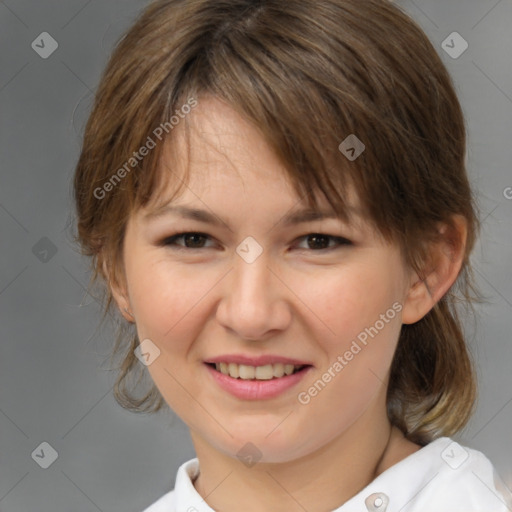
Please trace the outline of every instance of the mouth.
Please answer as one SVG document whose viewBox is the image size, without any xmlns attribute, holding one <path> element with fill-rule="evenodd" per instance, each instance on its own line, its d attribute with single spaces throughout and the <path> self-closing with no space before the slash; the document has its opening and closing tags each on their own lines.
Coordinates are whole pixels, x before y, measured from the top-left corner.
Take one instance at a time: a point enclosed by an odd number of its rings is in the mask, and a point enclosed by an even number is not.
<svg viewBox="0 0 512 512">
<path fill-rule="evenodd" d="M 280 356 L 262 356 L 258 358 L 252 358 L 240 355 L 225 355 L 208 361 L 204 361 L 205 367 L 210 375 L 215 388 L 219 388 L 240 400 L 246 400 L 253 401 L 274 399 L 297 386 L 313 368 L 313 365 L 298 360 L 294 361 Z M 257 365 L 244 364 L 251 362 Z"/>
<path fill-rule="evenodd" d="M 218 372 L 234 379 L 253 381 L 263 381 L 276 380 L 302 372 L 312 365 L 298 365 L 278 363 L 255 366 L 233 363 L 222 362 L 216 363 L 207 363 L 206 364 L 214 370 Z"/>
</svg>

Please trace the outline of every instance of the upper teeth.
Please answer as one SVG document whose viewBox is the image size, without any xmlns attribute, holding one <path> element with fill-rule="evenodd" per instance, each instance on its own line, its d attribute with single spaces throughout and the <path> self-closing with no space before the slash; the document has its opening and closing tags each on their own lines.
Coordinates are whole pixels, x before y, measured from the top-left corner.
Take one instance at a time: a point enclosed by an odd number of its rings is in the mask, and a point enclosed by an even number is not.
<svg viewBox="0 0 512 512">
<path fill-rule="evenodd" d="M 285 375 L 291 375 L 296 370 L 302 367 L 301 365 L 295 366 L 291 364 L 281 364 L 283 363 L 270 364 L 255 367 L 247 365 L 232 363 L 222 363 L 215 363 L 216 369 L 222 373 L 229 376 L 246 380 L 252 379 L 265 380 L 282 377 Z"/>
</svg>

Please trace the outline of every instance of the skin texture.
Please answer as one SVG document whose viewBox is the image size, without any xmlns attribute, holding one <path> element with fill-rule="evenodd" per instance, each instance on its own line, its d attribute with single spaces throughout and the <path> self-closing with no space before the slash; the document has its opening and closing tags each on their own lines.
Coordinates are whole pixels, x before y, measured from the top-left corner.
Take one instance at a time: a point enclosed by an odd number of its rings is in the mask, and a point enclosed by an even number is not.
<svg viewBox="0 0 512 512">
<path fill-rule="evenodd" d="M 404 266 L 398 247 L 385 243 L 362 218 L 347 225 L 336 219 L 319 220 L 294 226 L 280 225 L 281 216 L 302 206 L 286 179 L 283 167 L 257 130 L 226 105 L 213 98 L 203 98 L 189 116 L 191 152 L 187 152 L 181 124 L 173 132 L 178 146 L 166 149 L 161 160 L 161 172 L 177 177 L 190 165 L 191 181 L 183 194 L 172 202 L 206 209 L 227 223 L 216 226 L 166 213 L 150 220 L 144 218 L 156 205 L 134 212 L 128 222 L 123 255 L 124 281 L 111 286 L 114 296 L 127 321 L 135 321 L 140 340 L 150 338 L 161 354 L 147 369 L 169 405 L 189 427 L 202 472 L 194 485 L 212 509 L 226 511 L 297 510 L 328 511 L 340 506 L 387 468 L 419 449 L 388 423 L 385 400 L 390 367 L 402 323 L 414 323 L 423 317 L 452 285 L 460 268 L 461 254 L 442 244 L 432 249 L 432 260 L 426 282 Z M 272 399 L 250 401 L 237 399 L 218 387 L 205 367 L 203 361 L 217 355 L 237 353 L 252 355 L 271 354 L 297 358 L 313 364 L 313 370 L 295 387 Z M 376 322 L 396 302 L 402 308 L 306 406 L 298 402 L 297 395 L 313 384 L 350 346 L 357 335 Z M 236 247 L 249 235 L 264 249 L 261 255 L 250 265 L 236 253 Z M 247 468 L 235 455 L 249 441 L 263 454 L 257 464 Z M 192 239 L 187 250 L 183 237 L 167 247 L 161 242 L 179 232 L 206 233 L 208 238 Z M 317 249 L 311 232 L 347 238 L 353 244 L 339 245 L 332 239 L 319 240 L 320 247 L 335 247 L 329 250 Z M 455 235 L 465 238 L 465 224 L 460 220 Z M 352 194 L 351 203 L 357 208 L 357 199 Z"/>
</svg>

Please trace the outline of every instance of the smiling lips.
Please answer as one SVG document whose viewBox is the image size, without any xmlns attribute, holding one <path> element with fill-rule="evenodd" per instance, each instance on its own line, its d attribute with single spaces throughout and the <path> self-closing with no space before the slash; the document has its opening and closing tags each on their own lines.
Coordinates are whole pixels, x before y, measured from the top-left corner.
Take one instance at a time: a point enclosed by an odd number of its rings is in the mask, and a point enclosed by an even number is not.
<svg viewBox="0 0 512 512">
<path fill-rule="evenodd" d="M 292 373 L 287 375 L 284 371 L 285 364 L 280 363 L 257 366 L 241 365 L 233 363 L 228 363 L 217 363 L 219 367 L 226 365 L 228 374 L 216 369 L 214 363 L 206 363 L 205 367 L 216 385 L 236 398 L 243 400 L 262 400 L 275 398 L 297 385 L 314 367 L 310 365 L 300 366 L 294 371 L 296 365 L 290 365 L 292 369 Z M 234 373 L 238 368 L 239 376 L 233 378 L 229 373 L 229 368 L 234 364 Z M 282 376 L 275 377 L 273 374 L 274 370 L 282 372 Z M 240 372 L 245 373 L 249 378 L 240 378 Z M 251 372 L 254 372 L 254 378 L 250 378 Z M 263 379 L 258 378 L 257 375 L 263 375 Z M 270 371 L 272 371 L 272 375 L 269 379 Z"/>
<path fill-rule="evenodd" d="M 247 400 L 257 400 L 274 398 L 286 390 L 296 385 L 313 366 L 308 362 L 277 356 L 266 356 L 252 357 L 240 355 L 225 355 L 205 360 L 205 365 L 216 383 L 224 390 L 240 399 Z"/>
<path fill-rule="evenodd" d="M 283 364 L 283 363 L 270 364 L 259 366 L 254 366 L 232 363 L 220 362 L 222 363 L 215 363 L 216 370 L 233 378 L 237 378 L 247 380 L 255 379 L 258 380 L 269 380 L 275 378 L 280 378 L 286 375 L 290 375 L 303 368 L 304 365 Z"/>
<path fill-rule="evenodd" d="M 311 366 L 310 363 L 302 361 L 276 356 L 266 355 L 257 357 L 253 357 L 241 355 L 223 355 L 207 360 L 206 363 L 215 368 L 218 372 L 236 379 L 251 380 L 269 380 L 286 376 L 292 375 L 306 366 Z"/>
</svg>

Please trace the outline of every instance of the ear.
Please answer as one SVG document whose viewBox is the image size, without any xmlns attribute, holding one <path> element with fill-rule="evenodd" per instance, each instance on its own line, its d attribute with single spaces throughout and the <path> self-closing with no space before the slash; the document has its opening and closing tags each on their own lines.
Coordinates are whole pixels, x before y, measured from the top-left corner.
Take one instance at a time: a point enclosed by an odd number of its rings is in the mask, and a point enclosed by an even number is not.
<svg viewBox="0 0 512 512">
<path fill-rule="evenodd" d="M 439 239 L 430 246 L 427 265 L 422 273 L 422 277 L 413 272 L 403 310 L 402 319 L 403 324 L 412 324 L 424 317 L 447 292 L 456 280 L 464 261 L 467 236 L 467 221 L 463 216 L 455 215 L 450 224 L 444 223 L 439 226 Z"/>
<path fill-rule="evenodd" d="M 131 311 L 130 302 L 125 279 L 122 280 L 122 283 L 118 283 L 118 281 L 108 268 L 107 261 L 103 258 L 102 267 L 104 276 L 108 286 L 117 305 L 121 314 L 128 322 L 133 323 L 134 319 L 132 315 L 125 310 Z"/>
</svg>

